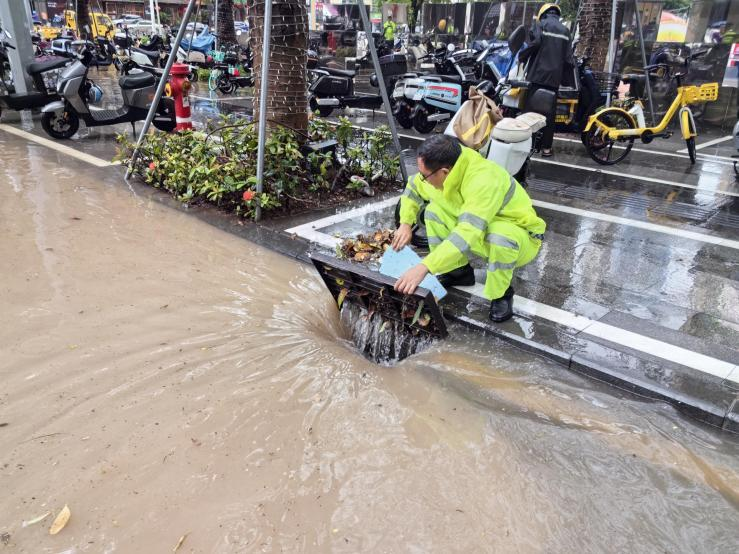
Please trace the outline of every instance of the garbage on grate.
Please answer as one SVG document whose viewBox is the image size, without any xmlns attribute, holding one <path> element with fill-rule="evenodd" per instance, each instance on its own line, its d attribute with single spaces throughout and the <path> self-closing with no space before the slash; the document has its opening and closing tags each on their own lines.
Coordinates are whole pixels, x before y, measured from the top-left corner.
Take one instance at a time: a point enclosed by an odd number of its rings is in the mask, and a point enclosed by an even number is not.
<svg viewBox="0 0 739 554">
<path fill-rule="evenodd" d="M 419 287 L 413 295 L 404 295 L 394 290 L 395 279 L 370 270 L 360 264 L 340 260 L 326 255 L 313 253 L 311 258 L 321 277 L 334 298 L 341 313 L 341 319 L 349 328 L 354 342 L 358 349 L 370 359 L 378 363 L 387 363 L 401 360 L 421 350 L 434 341 L 447 336 L 446 325 L 433 294 L 428 290 Z"/>
</svg>

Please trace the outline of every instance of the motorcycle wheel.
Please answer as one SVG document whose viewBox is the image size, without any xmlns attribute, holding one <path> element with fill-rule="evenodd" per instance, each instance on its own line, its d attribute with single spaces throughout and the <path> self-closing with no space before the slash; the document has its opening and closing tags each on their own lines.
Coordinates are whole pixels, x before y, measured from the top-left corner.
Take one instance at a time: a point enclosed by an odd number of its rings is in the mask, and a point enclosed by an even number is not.
<svg viewBox="0 0 739 554">
<path fill-rule="evenodd" d="M 60 116 L 54 112 L 47 112 L 42 114 L 41 123 L 44 130 L 48 135 L 55 139 L 61 139 L 63 140 L 71 138 L 78 130 L 79 126 L 79 117 L 76 111 L 70 108 Z"/>
<path fill-rule="evenodd" d="M 419 110 L 413 118 L 412 121 L 413 128 L 418 132 L 422 134 L 427 134 L 431 132 L 436 126 L 436 122 L 432 121 L 428 121 L 428 112 L 425 110 Z"/>
<path fill-rule="evenodd" d="M 396 115 L 396 119 L 401 126 L 405 129 L 411 129 L 413 126 L 413 121 L 409 115 L 407 110 L 401 109 L 401 111 Z"/>
<path fill-rule="evenodd" d="M 309 103 L 310 110 L 317 115 L 324 117 L 330 116 L 333 111 L 332 107 L 323 106 L 319 106 L 314 96 L 311 96 Z"/>
<path fill-rule="evenodd" d="M 621 141 L 615 141 L 603 135 L 602 131 L 597 125 L 593 125 L 590 130 L 584 133 L 583 142 L 589 155 L 593 160 L 602 165 L 613 165 L 623 160 L 629 153 L 633 146 L 634 140 L 633 136 Z M 606 109 L 598 115 L 598 119 L 610 128 L 619 129 L 632 129 L 636 128 L 634 120 L 623 112 L 617 109 Z M 614 145 L 618 142 L 624 147 L 616 149 L 614 155 Z"/>
<path fill-rule="evenodd" d="M 227 95 L 232 94 L 236 89 L 236 84 L 230 80 L 228 76 L 224 74 L 218 77 L 217 87 L 220 92 Z"/>
</svg>

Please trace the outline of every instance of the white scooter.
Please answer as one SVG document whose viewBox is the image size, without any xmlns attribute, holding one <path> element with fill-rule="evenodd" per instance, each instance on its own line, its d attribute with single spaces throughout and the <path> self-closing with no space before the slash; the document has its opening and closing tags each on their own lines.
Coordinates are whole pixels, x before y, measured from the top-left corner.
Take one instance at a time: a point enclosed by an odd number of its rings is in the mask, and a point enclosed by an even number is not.
<svg viewBox="0 0 739 554">
<path fill-rule="evenodd" d="M 494 126 L 487 142 L 478 150 L 480 154 L 507 170 L 522 186 L 526 186 L 528 162 L 535 149 L 535 134 L 546 126 L 546 117 L 538 113 L 528 112 L 520 115 L 515 118 L 504 118 Z M 451 121 L 443 134 L 451 136 L 457 136 L 454 131 L 454 125 L 461 109 Z"/>
</svg>

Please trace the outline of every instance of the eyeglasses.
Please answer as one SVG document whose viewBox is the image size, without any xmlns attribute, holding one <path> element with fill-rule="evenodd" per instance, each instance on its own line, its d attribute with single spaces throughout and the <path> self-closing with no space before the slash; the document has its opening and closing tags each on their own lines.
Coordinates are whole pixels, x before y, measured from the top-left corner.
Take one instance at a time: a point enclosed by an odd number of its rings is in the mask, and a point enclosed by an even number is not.
<svg viewBox="0 0 739 554">
<path fill-rule="evenodd" d="M 425 175 L 419 171 L 422 180 L 430 184 L 428 180 L 430 177 L 442 169 L 445 169 L 442 167 L 438 168 L 427 175 Z"/>
</svg>

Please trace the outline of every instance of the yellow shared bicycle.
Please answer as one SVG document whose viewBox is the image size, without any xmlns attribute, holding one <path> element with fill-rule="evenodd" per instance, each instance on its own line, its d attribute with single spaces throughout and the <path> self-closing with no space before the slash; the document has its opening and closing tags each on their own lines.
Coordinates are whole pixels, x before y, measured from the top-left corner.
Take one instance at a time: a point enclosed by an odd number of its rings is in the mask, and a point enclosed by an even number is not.
<svg viewBox="0 0 739 554">
<path fill-rule="evenodd" d="M 646 127 L 643 104 L 638 100 L 631 102 L 629 107 L 613 107 L 601 109 L 590 117 L 583 132 L 582 140 L 591 158 L 600 164 L 613 165 L 623 160 L 629 153 L 636 138 L 640 138 L 643 143 L 648 144 L 656 137 L 669 138 L 672 134 L 667 128 L 674 115 L 678 112 L 682 136 L 686 142 L 692 165 L 696 160 L 695 139 L 697 133 L 692 111 L 689 105 L 718 100 L 718 83 L 708 83 L 697 86 L 682 86 L 680 80 L 683 74 L 676 74 L 672 77 L 677 80 L 677 95 L 657 127 Z"/>
</svg>

